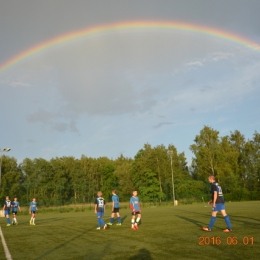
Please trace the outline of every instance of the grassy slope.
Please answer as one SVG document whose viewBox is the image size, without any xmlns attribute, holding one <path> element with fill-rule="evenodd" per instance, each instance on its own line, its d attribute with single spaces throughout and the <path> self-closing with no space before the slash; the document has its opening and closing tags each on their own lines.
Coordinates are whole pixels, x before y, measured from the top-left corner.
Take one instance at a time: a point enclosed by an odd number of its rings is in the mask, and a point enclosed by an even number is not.
<svg viewBox="0 0 260 260">
<path fill-rule="evenodd" d="M 130 231 L 130 222 L 131 216 L 129 210 L 120 210 L 123 223 L 121 227 L 113 226 L 106 230 L 96 231 L 96 218 L 93 212 L 37 214 L 36 226 L 29 226 L 30 216 L 18 216 L 19 226 L 6 227 L 4 218 L 0 219 L 2 230 L 13 260 L 20 259 L 53 259 L 57 260 L 72 259 L 147 259 L 214 259 L 218 258 L 224 259 L 258 259 L 260 251 L 260 201 L 256 202 L 245 202 L 227 203 L 226 207 L 232 223 L 234 232 L 225 234 L 221 229 L 226 227 L 224 220 L 219 214 L 212 233 L 201 231 L 202 226 L 207 226 L 210 217 L 211 207 L 200 204 L 193 205 L 144 208 L 142 212 L 142 223 L 138 231 Z M 208 245 L 200 246 L 199 242 L 206 236 L 213 237 L 219 236 L 222 243 L 221 245 Z M 254 245 L 246 245 L 240 244 L 244 236 L 254 237 Z M 237 237 L 239 244 L 235 245 L 227 245 L 226 240 L 228 236 Z M 0 259 L 5 259 L 2 245 L 0 245 Z M 104 220 L 109 221 L 109 211 Z"/>
</svg>

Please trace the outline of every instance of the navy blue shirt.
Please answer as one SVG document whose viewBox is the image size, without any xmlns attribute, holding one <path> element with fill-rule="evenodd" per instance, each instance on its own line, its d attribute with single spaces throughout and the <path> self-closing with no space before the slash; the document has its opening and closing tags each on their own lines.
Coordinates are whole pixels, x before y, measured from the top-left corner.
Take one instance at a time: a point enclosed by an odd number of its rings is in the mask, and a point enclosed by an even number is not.
<svg viewBox="0 0 260 260">
<path fill-rule="evenodd" d="M 11 201 L 9 200 L 5 200 L 4 205 L 4 209 L 6 210 L 10 210 L 11 208 Z"/>
<path fill-rule="evenodd" d="M 105 201 L 104 198 L 100 197 L 97 197 L 95 201 L 95 203 L 97 206 L 97 212 L 104 212 Z"/>
<path fill-rule="evenodd" d="M 218 192 L 217 193 L 217 194 L 216 204 L 224 203 L 224 197 L 223 195 L 221 186 L 216 182 L 214 182 L 211 184 L 211 188 L 212 200 L 214 199 L 214 191 Z"/>
</svg>

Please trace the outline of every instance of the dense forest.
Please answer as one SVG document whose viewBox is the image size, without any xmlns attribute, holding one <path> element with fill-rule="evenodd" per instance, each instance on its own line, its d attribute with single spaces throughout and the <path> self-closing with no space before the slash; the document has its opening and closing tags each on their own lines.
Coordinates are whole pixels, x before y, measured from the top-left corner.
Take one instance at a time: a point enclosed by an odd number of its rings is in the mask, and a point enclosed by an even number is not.
<svg viewBox="0 0 260 260">
<path fill-rule="evenodd" d="M 174 145 L 170 144 L 166 148 L 163 144 L 153 147 L 147 143 L 137 153 L 134 158 L 127 158 L 122 155 L 114 160 L 106 157 L 93 158 L 82 155 L 79 160 L 72 157 L 58 157 L 47 160 L 40 158 L 31 159 L 26 157 L 20 164 L 15 158 L 2 155 L 1 160 L 1 182 L 0 197 L 3 201 L 7 194 L 12 198 L 17 196 L 21 204 L 27 205 L 32 197 L 36 197 L 40 205 L 50 206 L 55 205 L 63 205 L 75 203 L 92 203 L 97 191 L 101 190 L 105 198 L 109 201 L 112 188 L 116 190 L 122 201 L 128 201 L 133 189 L 138 190 L 140 199 L 144 202 L 152 202 L 156 203 L 173 202 L 173 188 L 172 183 L 174 183 L 174 196 L 181 203 L 188 203 L 209 199 L 209 185 L 206 178 L 210 174 L 214 174 L 221 185 L 225 195 L 225 199 L 233 201 L 246 200 L 260 200 L 260 134 L 255 132 L 251 140 L 246 140 L 243 134 L 238 131 L 231 132 L 229 136 L 219 136 L 219 132 L 205 125 L 199 134 L 195 136 L 194 143 L 189 146 L 194 155 L 191 166 L 187 164 L 184 152 L 178 152 Z"/>
</svg>

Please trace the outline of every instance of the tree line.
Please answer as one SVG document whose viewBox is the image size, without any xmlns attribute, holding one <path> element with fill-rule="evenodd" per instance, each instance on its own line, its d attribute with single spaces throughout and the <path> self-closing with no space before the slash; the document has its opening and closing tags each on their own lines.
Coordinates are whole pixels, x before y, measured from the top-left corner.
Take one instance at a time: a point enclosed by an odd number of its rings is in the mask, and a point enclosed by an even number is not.
<svg viewBox="0 0 260 260">
<path fill-rule="evenodd" d="M 172 201 L 173 197 L 172 180 L 173 176 L 175 199 L 184 202 L 200 201 L 209 195 L 209 185 L 206 178 L 210 174 L 214 174 L 220 183 L 225 194 L 226 200 L 260 200 L 260 133 L 254 132 L 252 139 L 248 140 L 237 130 L 226 136 L 220 136 L 218 131 L 208 126 L 204 127 L 195 137 L 194 142 L 189 148 L 194 154 L 191 165 L 188 165 L 184 152 L 178 152 L 173 143 L 167 146 L 161 145 L 153 147 L 147 143 L 137 153 L 133 158 L 128 158 L 121 155 L 115 159 L 110 159 L 106 157 L 93 158 L 82 155 L 80 159 L 72 157 L 58 157 L 48 160 L 41 158 L 30 159 L 26 158 L 19 164 L 15 158 L 2 155 L 2 166 L 0 197 L 4 200 L 5 196 L 18 197 L 21 203 L 27 205 L 32 197 L 36 197 L 40 205 L 62 205 L 74 203 L 92 203 L 98 190 L 102 190 L 104 197 L 109 200 L 112 189 L 116 189 L 122 201 L 128 201 L 133 189 L 137 190 L 142 201 L 161 203 L 167 201 Z"/>
</svg>

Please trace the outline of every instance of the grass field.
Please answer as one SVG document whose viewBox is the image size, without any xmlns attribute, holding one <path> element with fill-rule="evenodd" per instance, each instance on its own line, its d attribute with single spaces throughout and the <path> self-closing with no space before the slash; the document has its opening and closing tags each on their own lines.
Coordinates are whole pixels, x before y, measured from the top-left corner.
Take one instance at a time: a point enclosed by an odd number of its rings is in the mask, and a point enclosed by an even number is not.
<svg viewBox="0 0 260 260">
<path fill-rule="evenodd" d="M 135 260 L 144 259 L 148 260 L 167 259 L 227 259 L 259 259 L 260 249 L 260 202 L 234 202 L 226 204 L 226 210 L 230 217 L 233 228 L 233 233 L 223 233 L 222 229 L 226 227 L 224 220 L 219 213 L 213 232 L 202 231 L 202 227 L 208 224 L 211 212 L 210 206 L 206 207 L 202 204 L 142 208 L 142 221 L 139 230 L 134 231 L 130 230 L 130 222 L 131 216 L 129 210 L 121 209 L 121 215 L 123 222 L 123 226 L 113 226 L 106 230 L 96 231 L 97 222 L 94 212 L 55 213 L 38 214 L 36 220 L 36 226 L 29 226 L 30 216 L 18 215 L 19 225 L 6 227 L 5 218 L 0 218 L 1 227 L 4 238 L 13 260 L 30 259 L 38 260 L 49 259 L 61 260 L 70 259 L 106 259 Z M 0 259 L 7 259 L 1 242 L 0 249 Z M 110 210 L 104 218 L 108 223 Z"/>
</svg>

